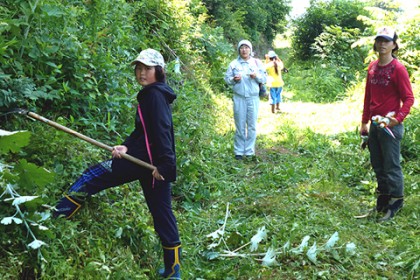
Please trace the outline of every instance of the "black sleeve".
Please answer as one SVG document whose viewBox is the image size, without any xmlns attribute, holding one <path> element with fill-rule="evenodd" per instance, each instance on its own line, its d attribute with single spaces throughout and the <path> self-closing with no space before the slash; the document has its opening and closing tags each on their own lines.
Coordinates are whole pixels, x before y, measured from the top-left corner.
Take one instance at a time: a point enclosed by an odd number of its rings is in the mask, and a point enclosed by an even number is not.
<svg viewBox="0 0 420 280">
<path fill-rule="evenodd" d="M 157 168 L 160 174 L 168 181 L 173 181 L 175 177 L 176 160 L 175 155 L 173 133 L 173 127 L 171 109 L 164 96 L 162 93 L 157 91 L 152 94 L 150 94 L 148 99 L 145 117 L 145 122 L 150 144 L 151 144 L 151 150 L 153 158 L 153 163 Z"/>
</svg>

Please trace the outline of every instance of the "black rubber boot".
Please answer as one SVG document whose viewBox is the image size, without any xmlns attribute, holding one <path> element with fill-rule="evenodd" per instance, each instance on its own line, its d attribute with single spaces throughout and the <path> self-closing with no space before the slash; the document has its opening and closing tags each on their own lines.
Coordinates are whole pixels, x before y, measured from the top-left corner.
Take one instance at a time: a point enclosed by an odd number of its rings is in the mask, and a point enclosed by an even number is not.
<svg viewBox="0 0 420 280">
<path fill-rule="evenodd" d="M 388 209 L 386 213 L 383 217 L 379 219 L 379 222 L 382 222 L 387 221 L 393 218 L 396 214 L 403 206 L 403 201 L 404 201 L 403 197 L 391 197 L 390 201 L 389 202 Z"/>
<path fill-rule="evenodd" d="M 57 209 L 53 212 L 53 217 L 57 217 L 61 215 L 63 215 L 68 219 L 72 217 L 81 207 L 83 203 L 83 200 L 79 198 L 73 197 L 75 196 L 64 195 L 64 196 L 58 203 L 55 208 Z"/>
<path fill-rule="evenodd" d="M 376 209 L 378 213 L 379 212 L 386 213 L 388 210 L 389 204 L 390 198 L 391 200 L 391 195 L 385 194 L 378 194 L 377 197 Z"/>
<path fill-rule="evenodd" d="M 181 279 L 180 260 L 181 262 L 181 245 L 173 247 L 163 247 L 164 255 L 164 260 L 165 268 L 160 269 L 159 271 L 159 275 L 164 278 L 167 279 Z"/>
</svg>

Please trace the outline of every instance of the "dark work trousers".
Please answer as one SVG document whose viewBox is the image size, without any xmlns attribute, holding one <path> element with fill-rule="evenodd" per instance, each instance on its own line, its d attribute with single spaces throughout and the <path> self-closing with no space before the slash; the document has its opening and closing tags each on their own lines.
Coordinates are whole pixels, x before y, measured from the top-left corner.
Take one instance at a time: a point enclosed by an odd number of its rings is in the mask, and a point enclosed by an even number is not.
<svg viewBox="0 0 420 280">
<path fill-rule="evenodd" d="M 150 170 L 141 167 L 124 159 L 114 159 L 108 160 L 86 169 L 76 182 L 72 185 L 68 193 L 59 202 L 56 207 L 55 216 L 63 215 L 70 218 L 81 206 L 85 197 L 90 196 L 108 188 L 115 187 L 132 181 L 139 180 L 143 191 L 148 208 L 152 215 L 155 230 L 159 236 L 163 246 L 173 247 L 180 244 L 179 236 L 176 219 L 173 213 L 171 203 L 171 186 L 170 182 L 161 181 L 155 180 L 153 186 L 153 178 Z M 82 199 L 79 198 L 82 194 Z"/>
<path fill-rule="evenodd" d="M 370 124 L 368 145 L 370 153 L 370 158 L 372 166 L 376 175 L 378 187 L 377 192 L 381 194 L 391 195 L 393 197 L 402 197 L 404 190 L 403 175 L 400 163 L 400 143 L 403 136 L 404 129 L 402 123 L 391 128 L 390 129 L 395 137 L 394 138 L 382 128 L 374 124 Z"/>
</svg>

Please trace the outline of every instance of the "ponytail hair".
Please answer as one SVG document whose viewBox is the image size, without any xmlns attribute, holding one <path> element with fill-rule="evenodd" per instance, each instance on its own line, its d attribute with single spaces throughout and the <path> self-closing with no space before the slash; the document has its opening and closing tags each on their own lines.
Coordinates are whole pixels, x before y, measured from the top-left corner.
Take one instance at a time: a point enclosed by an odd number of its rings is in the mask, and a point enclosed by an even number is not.
<svg viewBox="0 0 420 280">
<path fill-rule="evenodd" d="M 277 59 L 277 57 L 271 57 L 270 60 L 273 61 L 275 72 L 278 76 L 279 73 L 278 68 L 278 65 L 276 61 Z"/>
</svg>

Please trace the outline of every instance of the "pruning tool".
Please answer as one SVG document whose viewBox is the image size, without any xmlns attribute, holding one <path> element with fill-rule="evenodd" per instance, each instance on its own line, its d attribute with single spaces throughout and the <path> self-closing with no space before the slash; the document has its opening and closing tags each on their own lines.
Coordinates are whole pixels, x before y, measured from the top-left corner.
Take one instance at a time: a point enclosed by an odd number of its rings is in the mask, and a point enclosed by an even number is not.
<svg viewBox="0 0 420 280">
<path fill-rule="evenodd" d="M 77 132 L 50 120 L 35 113 L 22 109 L 14 109 L 6 114 L 13 113 L 17 113 L 42 122 L 47 124 L 57 129 L 77 137 L 96 146 L 111 152 L 113 151 L 113 147 L 107 145 L 91 138 Z M 152 170 L 152 171 L 156 169 L 156 167 L 150 164 L 132 156 L 128 154 L 121 154 L 121 157 L 132 162 L 148 169 Z"/>
</svg>

